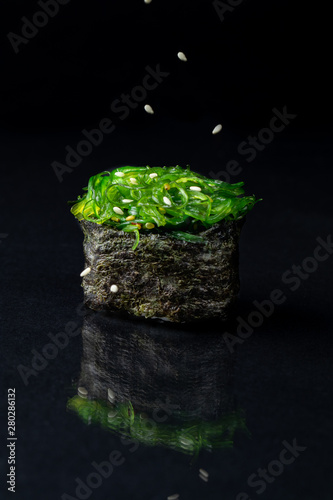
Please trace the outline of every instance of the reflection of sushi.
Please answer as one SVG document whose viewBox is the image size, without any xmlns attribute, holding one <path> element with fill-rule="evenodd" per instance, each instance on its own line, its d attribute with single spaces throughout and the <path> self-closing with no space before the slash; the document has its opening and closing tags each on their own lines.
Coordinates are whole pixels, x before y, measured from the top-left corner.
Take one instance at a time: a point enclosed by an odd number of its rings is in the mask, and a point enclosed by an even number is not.
<svg viewBox="0 0 333 500">
<path fill-rule="evenodd" d="M 218 331 L 212 331 L 203 336 L 185 332 L 183 326 L 170 329 L 165 326 L 110 317 L 102 313 L 92 313 L 85 317 L 82 330 L 83 352 L 78 387 L 78 395 L 68 400 L 68 408 L 74 411 L 87 423 L 96 423 L 109 430 L 148 445 L 161 445 L 194 455 L 201 449 L 217 449 L 232 446 L 236 430 L 246 430 L 243 411 L 235 408 L 233 392 L 233 368 L 235 359 L 231 355 Z"/>
<path fill-rule="evenodd" d="M 91 177 L 86 193 L 72 206 L 72 213 L 79 219 L 85 236 L 84 243 L 86 270 L 83 274 L 83 285 L 86 304 L 94 310 L 125 311 L 136 316 L 162 319 L 175 322 L 184 322 L 210 318 L 226 319 L 234 303 L 239 289 L 238 267 L 238 240 L 244 216 L 257 201 L 254 196 L 243 196 L 242 182 L 234 185 L 208 178 L 178 166 L 174 167 L 123 167 Z"/>
</svg>

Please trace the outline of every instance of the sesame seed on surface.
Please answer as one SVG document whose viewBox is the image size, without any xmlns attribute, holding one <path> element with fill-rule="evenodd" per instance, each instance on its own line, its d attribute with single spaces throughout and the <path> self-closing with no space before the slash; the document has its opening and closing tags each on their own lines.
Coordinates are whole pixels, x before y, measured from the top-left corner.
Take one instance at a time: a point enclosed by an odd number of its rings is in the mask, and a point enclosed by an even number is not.
<svg viewBox="0 0 333 500">
<path fill-rule="evenodd" d="M 163 202 L 167 205 L 171 206 L 171 202 L 169 198 L 165 196 L 163 198 Z"/>
<path fill-rule="evenodd" d="M 111 409 L 108 413 L 108 419 L 112 419 L 113 418 L 117 415 L 117 412 L 114 408 L 112 411 Z"/>
<path fill-rule="evenodd" d="M 119 289 L 117 285 L 113 284 L 112 286 L 111 284 L 110 291 L 113 293 L 117 293 Z"/>
<path fill-rule="evenodd" d="M 149 174 L 150 179 L 151 178 L 154 178 L 158 176 L 158 174 L 156 173 L 153 173 Z"/>
<path fill-rule="evenodd" d="M 108 388 L 108 399 L 111 403 L 112 402 L 115 400 L 116 396 L 114 392 L 111 388 Z"/>
<path fill-rule="evenodd" d="M 78 394 L 80 397 L 87 398 L 88 394 L 88 392 L 86 388 L 82 387 L 78 387 Z"/>
<path fill-rule="evenodd" d="M 199 473 L 203 476 L 208 478 L 209 477 L 209 473 L 204 469 L 200 468 L 199 471 Z"/>
<path fill-rule="evenodd" d="M 189 190 L 190 189 L 192 191 L 201 191 L 201 187 L 197 186 L 190 186 Z"/>
<path fill-rule="evenodd" d="M 126 175 L 122 172 L 120 171 L 117 171 L 116 173 L 115 171 L 115 175 L 119 177 L 123 177 Z"/>
<path fill-rule="evenodd" d="M 204 482 L 208 482 L 208 478 L 204 476 L 201 474 L 199 474 L 199 478 L 203 480 Z"/>
</svg>

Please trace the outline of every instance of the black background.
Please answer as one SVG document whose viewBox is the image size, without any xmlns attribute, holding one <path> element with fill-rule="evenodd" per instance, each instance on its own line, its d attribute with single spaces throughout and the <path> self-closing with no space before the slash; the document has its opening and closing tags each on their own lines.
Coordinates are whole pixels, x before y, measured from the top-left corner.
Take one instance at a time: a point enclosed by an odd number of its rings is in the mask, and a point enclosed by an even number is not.
<svg viewBox="0 0 333 500">
<path fill-rule="evenodd" d="M 25 387 L 17 371 L 18 364 L 30 365 L 33 349 L 41 350 L 47 341 L 47 333 L 60 332 L 68 321 L 80 321 L 75 310 L 82 300 L 79 274 L 83 267 L 82 237 L 66 201 L 75 199 L 92 174 L 124 164 L 187 165 L 204 174 L 219 176 L 230 160 L 236 160 L 242 169 L 230 182 L 245 181 L 246 191 L 264 199 L 249 215 L 242 234 L 240 266 L 242 285 L 238 313 L 245 318 L 253 308 L 252 301 L 267 299 L 272 289 L 280 287 L 288 298 L 250 338 L 237 347 L 234 392 L 240 406 L 245 409 L 252 438 L 238 437 L 233 450 L 201 455 L 198 465 L 190 466 L 188 457 L 160 448 L 141 448 L 90 497 L 98 499 L 162 499 L 177 491 L 182 498 L 235 499 L 239 491 L 247 491 L 252 499 L 258 495 L 245 484 L 249 475 L 278 457 L 283 440 L 296 440 L 308 449 L 260 495 L 266 499 L 333 499 L 330 475 L 332 439 L 331 286 L 332 256 L 294 290 L 282 282 L 282 274 L 313 254 L 318 236 L 325 240 L 332 231 L 331 184 L 332 152 L 330 142 L 332 123 L 328 14 L 319 5 L 282 1 L 245 0 L 221 21 L 211 1 L 154 0 L 148 6 L 141 1 L 85 2 L 73 0 L 59 8 L 59 13 L 15 54 L 7 36 L 10 31 L 21 35 L 22 15 L 30 19 L 40 8 L 36 2 L 5 0 L 0 9 L 1 52 L 1 210 L 0 214 L 2 387 L 1 394 L 1 482 L 6 477 L 6 388 L 17 387 L 17 499 L 60 499 L 64 491 L 74 496 L 75 478 L 88 476 L 92 461 L 103 460 L 112 450 L 120 446 L 118 438 L 93 426 L 86 426 L 65 409 L 80 369 L 81 339 L 76 336 L 62 353 Z M 143 102 L 123 122 L 110 109 L 110 103 L 142 82 L 146 65 L 157 66 L 171 74 L 146 98 L 156 111 L 152 117 L 143 111 Z M 70 173 L 65 173 L 60 183 L 51 165 L 53 161 L 65 162 L 67 144 L 74 148 L 83 137 L 82 130 L 95 128 L 106 117 L 113 119 L 117 128 Z M 240 143 L 269 125 L 273 108 L 283 109 L 298 116 L 249 162 L 237 151 Z M 206 485 L 196 477 L 199 465 L 210 471 L 210 480 Z M 214 137 L 210 132 L 218 122 L 223 124 L 223 131 Z M 188 63 L 180 62 L 176 55 L 181 50 L 187 55 Z M 11 497 L 2 484 L 1 498 Z"/>
</svg>

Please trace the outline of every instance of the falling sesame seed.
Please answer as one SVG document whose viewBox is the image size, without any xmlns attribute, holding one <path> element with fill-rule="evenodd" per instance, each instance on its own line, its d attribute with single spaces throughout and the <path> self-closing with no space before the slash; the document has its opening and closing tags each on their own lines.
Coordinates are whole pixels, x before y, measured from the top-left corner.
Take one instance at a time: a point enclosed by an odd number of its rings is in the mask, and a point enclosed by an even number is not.
<svg viewBox="0 0 333 500">
<path fill-rule="evenodd" d="M 150 179 L 151 178 L 154 178 L 158 176 L 158 174 L 156 173 L 153 173 L 149 174 Z"/>
<path fill-rule="evenodd" d="M 217 124 L 219 125 L 216 125 L 212 132 L 213 136 L 214 135 L 218 133 L 222 130 L 222 124 Z"/>
<path fill-rule="evenodd" d="M 114 401 L 116 396 L 113 390 L 109 388 L 108 389 L 108 400 L 112 402 Z"/>
<path fill-rule="evenodd" d="M 145 228 L 150 229 L 152 229 L 156 226 L 152 223 L 146 223 L 145 226 Z"/>
<path fill-rule="evenodd" d="M 171 206 L 171 202 L 169 198 L 164 196 L 163 198 L 163 202 L 168 205 Z"/>
<path fill-rule="evenodd" d="M 135 201 L 131 199 L 124 199 L 123 198 L 122 203 L 129 203 Z"/>
<path fill-rule="evenodd" d="M 186 62 L 187 60 L 187 58 L 183 52 L 178 52 L 177 55 L 180 60 Z"/>
<path fill-rule="evenodd" d="M 113 211 L 118 214 L 120 215 L 124 215 L 124 212 L 118 207 L 113 207 Z"/>
<path fill-rule="evenodd" d="M 148 104 L 147 103 L 144 107 L 144 110 L 149 114 L 154 114 L 154 111 L 152 107 Z"/>
<path fill-rule="evenodd" d="M 152 0 L 144 0 L 144 3 L 149 4 L 150 4 Z"/>
<path fill-rule="evenodd" d="M 201 191 L 201 188 L 198 186 L 190 186 L 190 187 L 189 189 L 193 191 Z"/>
<path fill-rule="evenodd" d="M 135 216 L 133 215 L 129 215 L 131 216 L 126 217 L 125 221 L 126 219 L 126 221 L 130 221 L 135 219 Z"/>
<path fill-rule="evenodd" d="M 119 290 L 117 285 L 113 284 L 110 288 L 110 291 L 113 293 L 117 293 L 118 291 Z"/>
<path fill-rule="evenodd" d="M 203 476 L 207 478 L 209 477 L 209 473 L 204 469 L 200 468 L 199 471 L 199 473 Z"/>
<path fill-rule="evenodd" d="M 167 500 L 177 500 L 179 498 L 179 494 L 174 494 L 169 496 L 168 495 Z"/>
<path fill-rule="evenodd" d="M 84 398 L 87 398 L 88 392 L 86 388 L 82 387 L 78 387 L 78 395 Z"/>
<path fill-rule="evenodd" d="M 115 171 L 115 175 L 119 177 L 123 177 L 126 175 L 122 172 L 120 171 L 117 171 L 116 173 Z"/>
<path fill-rule="evenodd" d="M 82 271 L 80 275 L 82 277 L 86 276 L 87 275 L 91 272 L 91 268 L 89 267 L 88 267 Z"/>
<path fill-rule="evenodd" d="M 131 179 L 130 177 L 130 182 L 133 184 L 137 184 L 138 183 L 137 179 L 132 177 Z"/>
</svg>

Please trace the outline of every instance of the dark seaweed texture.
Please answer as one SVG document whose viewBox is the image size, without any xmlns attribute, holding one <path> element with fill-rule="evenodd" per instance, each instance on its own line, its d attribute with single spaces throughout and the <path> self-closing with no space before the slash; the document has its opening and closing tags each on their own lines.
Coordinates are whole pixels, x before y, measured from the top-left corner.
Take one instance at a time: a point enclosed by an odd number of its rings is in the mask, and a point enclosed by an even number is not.
<svg viewBox="0 0 333 500">
<path fill-rule="evenodd" d="M 159 318 L 174 322 L 188 322 L 205 319 L 216 319 L 227 320 L 234 306 L 239 289 L 238 260 L 238 243 L 240 232 L 244 219 L 237 221 L 223 221 L 197 234 L 204 238 L 205 243 L 194 243 L 176 239 L 169 233 L 149 232 L 140 234 L 140 245 L 133 251 L 133 235 L 110 227 L 83 220 L 80 222 L 84 235 L 84 250 L 86 267 L 91 267 L 91 272 L 83 278 L 84 300 L 86 305 L 94 310 L 118 311 L 147 318 Z M 109 287 L 115 283 L 119 289 L 117 293 L 112 293 Z"/>
</svg>

